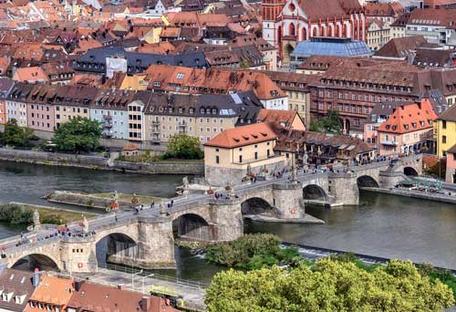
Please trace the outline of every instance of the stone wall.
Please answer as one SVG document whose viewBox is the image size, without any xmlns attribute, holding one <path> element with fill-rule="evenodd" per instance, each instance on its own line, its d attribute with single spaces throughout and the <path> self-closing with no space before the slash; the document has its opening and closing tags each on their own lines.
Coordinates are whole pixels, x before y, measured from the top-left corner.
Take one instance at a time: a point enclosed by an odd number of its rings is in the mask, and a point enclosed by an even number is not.
<svg viewBox="0 0 456 312">
<path fill-rule="evenodd" d="M 81 167 L 90 169 L 111 170 L 134 172 L 153 174 L 175 174 L 202 175 L 204 172 L 204 165 L 203 161 L 162 161 L 154 163 L 138 163 L 122 161 L 114 161 L 110 163 L 108 158 L 94 155 L 81 155 L 43 152 L 26 150 L 20 150 L 0 148 L 0 160 L 59 166 Z"/>
</svg>

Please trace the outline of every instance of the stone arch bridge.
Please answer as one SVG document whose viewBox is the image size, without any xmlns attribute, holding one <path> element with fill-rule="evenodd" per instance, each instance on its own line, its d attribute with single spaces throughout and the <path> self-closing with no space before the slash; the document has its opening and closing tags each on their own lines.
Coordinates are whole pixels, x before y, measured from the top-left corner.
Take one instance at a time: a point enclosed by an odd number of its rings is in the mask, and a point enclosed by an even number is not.
<svg viewBox="0 0 456 312">
<path fill-rule="evenodd" d="M 15 246 L 21 237 L 12 237 L 1 241 L 5 255 L 0 259 L 0 263 L 9 267 L 14 266 L 26 259 L 51 266 L 60 271 L 73 272 L 96 272 L 101 260 L 97 253 L 101 243 L 105 244 L 106 261 L 145 268 L 167 268 L 175 266 L 174 251 L 174 239 L 178 236 L 185 239 L 212 241 L 227 241 L 236 239 L 243 234 L 243 213 L 251 213 L 255 210 L 245 208 L 250 201 L 261 201 L 278 218 L 290 220 L 302 218 L 305 214 L 306 199 L 318 196 L 328 204 L 357 205 L 359 200 L 359 186 L 370 186 L 393 187 L 408 174 L 419 175 L 422 171 L 422 158 L 418 155 L 391 162 L 379 162 L 349 168 L 336 172 L 300 173 L 294 182 L 286 177 L 235 186 L 229 198 L 219 199 L 203 194 L 190 194 L 174 198 L 174 206 L 162 212 L 158 207 L 146 209 L 137 214 L 131 211 L 118 212 L 116 219 L 113 214 L 101 216 L 89 221 L 90 235 L 55 236 L 52 230 L 43 229 L 27 233 L 30 242 Z M 73 223 L 69 228 L 80 229 L 79 225 Z"/>
</svg>

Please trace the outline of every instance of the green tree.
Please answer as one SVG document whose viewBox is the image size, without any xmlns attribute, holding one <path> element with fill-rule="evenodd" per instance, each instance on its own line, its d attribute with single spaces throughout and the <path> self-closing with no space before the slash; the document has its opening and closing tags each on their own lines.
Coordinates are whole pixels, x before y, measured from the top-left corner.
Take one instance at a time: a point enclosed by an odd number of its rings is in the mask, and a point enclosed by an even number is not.
<svg viewBox="0 0 456 312">
<path fill-rule="evenodd" d="M 169 158 L 190 159 L 199 159 L 203 158 L 203 152 L 200 147 L 200 142 L 198 138 L 184 134 L 178 134 L 171 137 L 168 143 L 167 150 L 164 156 L 165 159 Z"/>
<path fill-rule="evenodd" d="M 33 137 L 33 132 L 30 128 L 22 127 L 18 126 L 16 118 L 8 121 L 5 127 L 3 135 L 2 134 L 3 140 L 2 138 L 4 144 L 16 147 L 22 147 L 29 146 L 30 142 Z"/>
<path fill-rule="evenodd" d="M 57 150 L 69 152 L 89 152 L 94 150 L 99 147 L 99 141 L 102 132 L 101 127 L 98 121 L 90 120 L 86 118 L 77 117 L 61 125 L 55 132 L 53 140 Z"/>
<path fill-rule="evenodd" d="M 440 311 L 453 305 L 454 299 L 451 290 L 439 280 L 432 280 L 426 276 L 422 276 L 411 262 L 392 260 L 385 266 L 380 266 L 369 272 L 358 267 L 353 262 L 341 261 L 327 258 L 318 261 L 312 266 L 302 264 L 295 268 L 290 270 L 281 269 L 276 266 L 248 272 L 230 270 L 218 273 L 213 279 L 211 284 L 206 293 L 206 304 L 209 312 L 269 312 L 278 311 L 301 312 L 318 312 L 322 311 L 359 312 L 372 311 L 393 312 L 424 311 L 422 312 Z"/>
<path fill-rule="evenodd" d="M 336 111 L 329 110 L 327 116 L 318 120 L 311 121 L 310 128 L 311 131 L 327 133 L 334 134 L 341 134 L 342 130 L 339 113 Z"/>
</svg>

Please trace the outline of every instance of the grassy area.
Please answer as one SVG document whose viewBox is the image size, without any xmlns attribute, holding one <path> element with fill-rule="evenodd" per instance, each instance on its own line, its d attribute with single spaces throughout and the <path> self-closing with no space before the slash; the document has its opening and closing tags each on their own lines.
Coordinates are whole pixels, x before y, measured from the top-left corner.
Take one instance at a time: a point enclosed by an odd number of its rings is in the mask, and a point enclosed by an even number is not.
<svg viewBox="0 0 456 312">
<path fill-rule="evenodd" d="M 89 219 L 96 216 L 96 214 L 58 209 L 48 208 L 41 206 L 17 203 L 6 204 L 0 205 L 0 221 L 8 222 L 12 224 L 22 224 L 29 225 L 33 223 L 33 210 L 38 209 L 40 216 L 40 222 L 44 224 L 63 224 L 82 220 L 83 215 Z"/>
<path fill-rule="evenodd" d="M 40 215 L 40 219 L 43 224 L 62 224 L 69 223 L 77 221 L 81 221 L 84 215 L 88 219 L 92 218 L 96 216 L 96 214 L 83 212 L 73 212 L 66 210 L 60 210 L 48 208 L 38 208 Z"/>
<path fill-rule="evenodd" d="M 158 197 L 146 195 L 139 195 L 137 194 L 136 196 L 140 202 L 141 203 L 149 203 L 153 202 L 158 203 L 162 202 L 165 199 Z M 132 197 L 133 195 L 132 194 L 118 193 L 118 200 L 120 201 L 127 202 L 131 202 Z M 90 195 L 101 198 L 112 199 L 114 194 L 114 193 L 110 192 L 108 193 L 96 193 L 90 194 Z"/>
</svg>

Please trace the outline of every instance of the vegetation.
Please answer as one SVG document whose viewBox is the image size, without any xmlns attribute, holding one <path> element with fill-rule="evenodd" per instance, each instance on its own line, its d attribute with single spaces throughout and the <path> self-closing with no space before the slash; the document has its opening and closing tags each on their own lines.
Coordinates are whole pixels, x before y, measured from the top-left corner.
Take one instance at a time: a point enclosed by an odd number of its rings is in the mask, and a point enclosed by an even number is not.
<svg viewBox="0 0 456 312">
<path fill-rule="evenodd" d="M 336 111 L 329 110 L 327 116 L 311 122 L 310 126 L 310 130 L 312 131 L 333 134 L 341 134 L 342 132 L 342 128 L 339 113 Z"/>
<path fill-rule="evenodd" d="M 31 141 L 35 139 L 35 137 L 32 130 L 28 128 L 24 127 L 20 127 L 15 119 L 11 119 L 13 120 L 8 121 L 4 129 L 4 133 L 0 135 L 0 143 L 6 145 L 17 147 L 28 147 L 32 146 Z"/>
<path fill-rule="evenodd" d="M 178 134 L 171 137 L 168 143 L 167 151 L 163 156 L 164 159 L 176 158 L 179 159 L 202 159 L 204 156 L 200 146 L 200 142 L 198 138 L 194 137 L 184 134 Z"/>
<path fill-rule="evenodd" d="M 77 117 L 61 125 L 55 132 L 53 142 L 56 146 L 56 149 L 60 151 L 81 153 L 79 152 L 90 152 L 96 150 L 99 146 L 99 142 L 102 132 L 99 122 L 85 118 Z"/>
<path fill-rule="evenodd" d="M 0 221 L 4 222 L 8 222 L 12 224 L 19 225 L 29 225 L 33 223 L 33 214 L 34 208 L 31 206 L 27 206 L 16 204 L 4 204 L 0 206 Z M 80 213 L 67 211 L 43 208 L 40 207 L 39 210 L 41 223 L 46 224 L 61 224 L 68 223 L 76 221 L 80 221 L 82 217 Z M 89 218 L 93 216 L 93 214 L 84 214 Z"/>
<path fill-rule="evenodd" d="M 218 273 L 213 279 L 211 284 L 206 293 L 206 304 L 209 312 L 248 311 L 291 311 L 301 312 L 312 311 L 348 311 L 352 312 L 377 311 L 389 312 L 428 311 L 440 311 L 453 305 L 455 301 L 451 290 L 438 279 L 434 279 L 422 274 L 411 262 L 395 260 L 391 261 L 384 266 L 379 266 L 369 271 L 359 267 L 354 262 L 330 258 L 317 260 L 314 264 L 302 263 L 290 270 L 282 269 L 276 266 L 247 272 L 231 270 Z"/>
<path fill-rule="evenodd" d="M 301 259 L 295 248 L 280 248 L 280 240 L 277 236 L 270 234 L 248 234 L 234 241 L 208 246 L 206 250 L 206 259 L 211 262 L 241 269 L 252 270 L 279 264 L 286 265 L 296 265 Z"/>
</svg>

